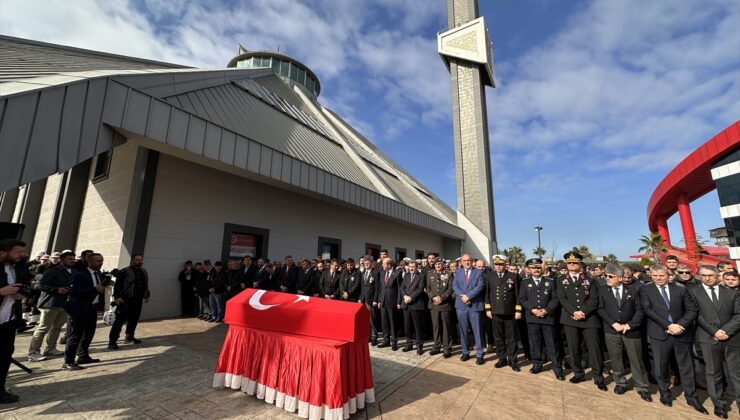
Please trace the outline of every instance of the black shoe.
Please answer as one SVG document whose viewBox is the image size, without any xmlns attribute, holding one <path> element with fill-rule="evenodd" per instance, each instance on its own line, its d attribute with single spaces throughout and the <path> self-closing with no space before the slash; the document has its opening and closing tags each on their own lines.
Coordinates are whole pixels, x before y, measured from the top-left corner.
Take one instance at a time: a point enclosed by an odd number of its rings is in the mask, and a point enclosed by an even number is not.
<svg viewBox="0 0 740 420">
<path fill-rule="evenodd" d="M 115 350 L 119 349 L 119 346 L 114 342 L 109 342 L 108 346 L 106 347 L 110 350 Z"/>
<path fill-rule="evenodd" d="M 74 371 L 86 369 L 84 367 L 74 363 L 64 363 L 61 368 L 64 370 Z"/>
<path fill-rule="evenodd" d="M 726 419 L 728 418 L 728 414 L 726 410 L 722 407 L 715 407 L 714 410 L 714 415 L 721 418 Z"/>
<path fill-rule="evenodd" d="M 392 352 L 393 351 L 397 351 L 398 349 L 397 343 L 393 343 L 391 347 Z"/>
<path fill-rule="evenodd" d="M 142 341 L 133 337 L 127 337 L 124 341 L 125 343 L 130 344 L 140 344 L 141 342 Z M 215 320 L 212 320 L 208 322 L 215 322 Z"/>
<path fill-rule="evenodd" d="M 482 365 L 486 362 L 485 361 L 483 357 L 476 357 L 476 365 Z"/>
<path fill-rule="evenodd" d="M 429 354 L 431 355 L 429 356 L 433 356 L 436 355 L 440 353 L 440 350 L 436 349 L 432 349 Z"/>
<path fill-rule="evenodd" d="M 373 346 L 378 346 L 378 340 L 376 339 L 372 339 L 370 343 Z"/>
<path fill-rule="evenodd" d="M 59 344 L 65 345 L 67 340 L 67 337 L 63 337 L 59 340 Z"/>
<path fill-rule="evenodd" d="M 451 357 L 451 352 L 449 351 L 445 351 L 443 355 L 443 359 L 444 358 L 446 359 Z"/>
<path fill-rule="evenodd" d="M 96 358 L 92 358 L 89 356 L 85 357 L 78 357 L 76 363 L 77 364 L 86 364 L 97 363 L 101 361 L 101 360 Z"/>
<path fill-rule="evenodd" d="M 605 384 L 602 378 L 601 380 L 595 381 L 595 385 L 596 384 L 598 389 L 602 391 L 608 391 L 608 387 Z"/>
<path fill-rule="evenodd" d="M 422 355 L 424 352 L 423 348 L 420 346 L 418 346 L 417 349 L 417 355 Z"/>
<path fill-rule="evenodd" d="M 575 384 L 580 383 L 586 381 L 585 375 L 581 374 L 577 374 L 568 381 Z"/>
<path fill-rule="evenodd" d="M 638 392 L 642 400 L 646 401 L 647 402 L 652 402 L 652 398 L 649 392 L 645 391 L 640 391 Z"/>
<path fill-rule="evenodd" d="M 695 400 L 687 400 L 687 404 L 692 407 L 698 412 L 708 415 L 708 411 L 706 409 L 699 401 Z"/>
<path fill-rule="evenodd" d="M 461 361 L 464 362 L 468 361 L 470 359 L 470 355 L 468 354 L 462 354 L 460 358 Z"/>
<path fill-rule="evenodd" d="M 619 395 L 623 395 L 627 390 L 627 388 L 622 386 L 616 386 L 614 390 L 614 393 Z"/>
<path fill-rule="evenodd" d="M 402 352 L 408 352 L 412 350 L 413 349 L 412 346 L 407 346 L 409 345 L 402 347 Z"/>
<path fill-rule="evenodd" d="M 7 404 L 14 403 L 18 401 L 19 401 L 19 396 L 16 395 L 8 392 L 0 392 L 0 404 Z"/>
<path fill-rule="evenodd" d="M 533 365 L 529 370 L 530 373 L 534 374 L 538 374 L 542 372 L 542 366 L 537 365 Z"/>
<path fill-rule="evenodd" d="M 389 342 L 382 342 L 377 345 L 378 348 L 383 348 L 391 346 Z"/>
<path fill-rule="evenodd" d="M 501 368 L 508 365 L 507 359 L 505 358 L 501 358 L 495 363 L 494 367 L 497 368 Z"/>
<path fill-rule="evenodd" d="M 517 363 L 512 363 L 510 366 L 512 370 L 516 372 L 520 372 L 521 370 Z"/>
<path fill-rule="evenodd" d="M 554 371 L 556 379 L 560 381 L 564 381 L 565 380 L 565 376 L 562 370 L 563 369 L 555 369 Z"/>
<path fill-rule="evenodd" d="M 671 407 L 672 405 L 672 401 L 670 396 L 665 395 L 661 395 L 660 398 L 660 400 L 661 404 L 666 405 L 664 406 Z"/>
</svg>

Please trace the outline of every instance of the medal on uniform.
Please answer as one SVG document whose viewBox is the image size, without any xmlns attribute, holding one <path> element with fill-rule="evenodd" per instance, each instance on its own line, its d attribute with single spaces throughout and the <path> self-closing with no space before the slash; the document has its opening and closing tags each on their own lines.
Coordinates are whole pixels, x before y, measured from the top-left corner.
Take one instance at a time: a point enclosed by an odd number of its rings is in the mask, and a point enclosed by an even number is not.
<svg viewBox="0 0 740 420">
<path fill-rule="evenodd" d="M 545 282 L 545 286 L 548 287 L 549 286 L 549 282 Z"/>
<path fill-rule="evenodd" d="M 530 288 L 534 287 L 533 286 L 531 283 L 527 286 Z"/>
</svg>

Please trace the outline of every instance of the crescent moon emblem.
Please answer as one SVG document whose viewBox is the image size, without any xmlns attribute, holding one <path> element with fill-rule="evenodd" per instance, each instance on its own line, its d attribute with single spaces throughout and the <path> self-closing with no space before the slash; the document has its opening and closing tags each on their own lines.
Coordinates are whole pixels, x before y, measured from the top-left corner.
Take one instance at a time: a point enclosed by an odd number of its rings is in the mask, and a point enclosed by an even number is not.
<svg viewBox="0 0 740 420">
<path fill-rule="evenodd" d="M 273 304 L 271 305 L 267 305 L 260 303 L 260 299 L 265 292 L 265 290 L 259 290 L 254 293 L 251 297 L 249 301 L 249 305 L 257 310 L 266 310 L 272 307 L 277 305 Z"/>
<path fill-rule="evenodd" d="M 293 303 L 298 303 L 296 302 L 302 301 L 309 302 L 309 296 L 298 295 L 294 301 Z"/>
</svg>

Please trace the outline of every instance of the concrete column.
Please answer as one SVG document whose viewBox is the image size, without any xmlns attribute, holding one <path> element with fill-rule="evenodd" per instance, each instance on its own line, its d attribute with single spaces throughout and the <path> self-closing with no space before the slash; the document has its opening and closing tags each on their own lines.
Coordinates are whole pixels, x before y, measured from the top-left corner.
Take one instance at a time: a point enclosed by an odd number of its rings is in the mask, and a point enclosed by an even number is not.
<svg viewBox="0 0 740 420">
<path fill-rule="evenodd" d="M 0 198 L 0 221 L 5 222 L 11 222 L 13 217 L 14 213 L 19 192 L 19 188 L 14 188 L 5 192 L 4 192 Z"/>
<path fill-rule="evenodd" d="M 22 240 L 31 246 L 33 243 L 38 222 L 47 182 L 47 178 L 45 178 L 31 183 L 26 186 L 26 191 L 23 205 L 21 210 L 19 222 L 25 225 L 25 229 L 22 238 Z"/>
<path fill-rule="evenodd" d="M 70 249 L 74 250 L 76 245 L 80 220 L 82 213 L 86 193 L 89 182 L 91 163 L 91 159 L 88 160 L 73 167 L 68 173 L 62 186 L 63 192 L 60 196 L 61 202 L 58 208 L 59 212 L 55 220 L 56 225 L 52 243 L 49 249 L 58 250 Z"/>
<path fill-rule="evenodd" d="M 665 217 L 660 217 L 657 221 L 658 232 L 661 236 L 666 247 L 671 247 L 670 234 L 668 228 L 667 221 Z"/>
<path fill-rule="evenodd" d="M 134 177 L 131 188 L 130 197 L 123 230 L 123 238 L 119 255 L 119 266 L 126 266 L 133 254 L 144 254 L 149 221 L 159 158 L 159 152 L 140 147 L 138 148 L 134 169 Z"/>
<path fill-rule="evenodd" d="M 682 193 L 678 198 L 678 210 L 679 214 L 686 247 L 686 252 L 690 259 L 698 259 L 697 250 L 696 235 L 691 212 L 689 200 L 685 193 Z"/>
</svg>

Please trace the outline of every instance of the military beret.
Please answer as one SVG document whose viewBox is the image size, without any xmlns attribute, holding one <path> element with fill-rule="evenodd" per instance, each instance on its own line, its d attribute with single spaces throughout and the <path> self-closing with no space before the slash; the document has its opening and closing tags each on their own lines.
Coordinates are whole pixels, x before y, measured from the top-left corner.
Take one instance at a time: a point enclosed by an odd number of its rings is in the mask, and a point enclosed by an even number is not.
<svg viewBox="0 0 740 420">
<path fill-rule="evenodd" d="M 608 275 L 622 276 L 622 267 L 617 264 L 611 263 L 607 263 L 605 269 L 605 273 Z"/>
<path fill-rule="evenodd" d="M 582 262 L 583 258 L 583 256 L 577 252 L 573 251 L 572 251 L 565 253 L 563 258 L 564 258 L 566 263 L 578 263 Z"/>
<path fill-rule="evenodd" d="M 497 254 L 492 256 L 493 264 L 506 264 L 507 260 L 508 260 L 506 256 L 499 254 Z"/>
<path fill-rule="evenodd" d="M 543 264 L 543 260 L 540 258 L 534 258 L 527 260 L 525 263 L 525 265 L 529 267 L 536 266 L 540 266 Z"/>
</svg>

